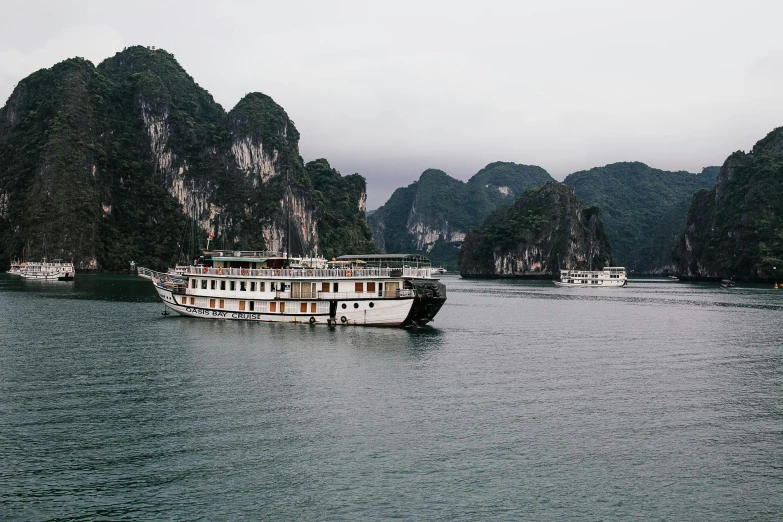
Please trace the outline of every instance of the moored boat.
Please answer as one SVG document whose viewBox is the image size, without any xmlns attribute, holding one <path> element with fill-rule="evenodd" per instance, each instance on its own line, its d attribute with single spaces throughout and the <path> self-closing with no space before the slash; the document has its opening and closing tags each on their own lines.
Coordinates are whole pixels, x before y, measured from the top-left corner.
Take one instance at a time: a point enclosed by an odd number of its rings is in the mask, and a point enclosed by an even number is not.
<svg viewBox="0 0 783 522">
<path fill-rule="evenodd" d="M 553 281 L 557 286 L 570 287 L 605 288 L 619 288 L 627 285 L 627 275 L 624 267 L 605 267 L 603 270 L 597 271 L 570 269 L 560 271 L 560 280 Z"/>
<path fill-rule="evenodd" d="M 49 263 L 45 257 L 42 262 L 33 262 L 21 263 L 20 268 L 19 275 L 24 278 L 29 280 L 48 281 L 72 281 L 75 276 L 75 268 L 72 262 L 56 259 Z"/>
<path fill-rule="evenodd" d="M 445 286 L 433 275 L 427 259 L 423 256 L 398 254 L 359 256 L 343 256 L 330 263 L 329 268 L 294 268 L 288 258 L 279 253 L 265 252 L 206 252 L 199 264 L 187 267 L 181 276 L 155 272 L 140 267 L 139 274 L 150 278 L 166 307 L 183 316 L 256 321 L 343 325 L 420 326 L 431 322 L 446 300 Z"/>
<path fill-rule="evenodd" d="M 10 275 L 21 276 L 21 272 L 23 265 L 26 265 L 26 263 L 17 261 L 12 261 L 9 269 L 6 273 Z"/>
</svg>

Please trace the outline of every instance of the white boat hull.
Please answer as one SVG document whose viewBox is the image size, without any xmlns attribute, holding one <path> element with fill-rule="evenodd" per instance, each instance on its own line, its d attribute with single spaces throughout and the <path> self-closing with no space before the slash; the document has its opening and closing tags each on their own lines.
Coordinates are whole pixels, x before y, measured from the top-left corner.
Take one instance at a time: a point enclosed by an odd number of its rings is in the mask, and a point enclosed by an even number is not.
<svg viewBox="0 0 783 522">
<path fill-rule="evenodd" d="M 61 273 L 49 274 L 35 273 L 31 274 L 23 273 L 19 275 L 23 278 L 28 280 L 43 281 L 71 281 L 75 278 L 73 273 Z"/>
<path fill-rule="evenodd" d="M 269 303 L 275 303 L 276 312 L 239 310 L 240 299 L 224 299 L 224 308 L 213 308 L 209 306 L 210 297 L 194 297 L 194 303 L 190 304 L 190 296 L 175 294 L 170 290 L 156 285 L 157 292 L 166 307 L 182 316 L 217 319 L 270 322 L 378 326 L 403 326 L 410 314 L 416 299 L 412 297 L 375 299 L 371 298 L 336 300 L 336 312 L 333 318 L 329 311 L 329 305 L 332 301 L 313 299 L 292 299 L 256 302 L 265 303 L 268 311 Z M 310 308 L 311 303 L 320 304 L 318 312 L 313 313 Z M 307 312 L 301 312 L 300 303 L 306 303 Z M 281 302 L 285 304 L 285 311 L 279 311 Z M 187 305 L 181 302 L 182 296 L 188 300 Z"/>
</svg>

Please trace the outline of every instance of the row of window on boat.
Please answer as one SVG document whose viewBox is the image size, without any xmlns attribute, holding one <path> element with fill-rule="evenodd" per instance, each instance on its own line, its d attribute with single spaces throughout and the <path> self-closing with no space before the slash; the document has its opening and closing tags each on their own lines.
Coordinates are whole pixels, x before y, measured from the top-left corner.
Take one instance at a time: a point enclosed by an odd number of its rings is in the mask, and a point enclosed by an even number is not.
<svg viewBox="0 0 783 522">
<path fill-rule="evenodd" d="M 317 283 L 300 283 L 270 282 L 270 291 L 291 291 L 295 293 L 310 293 L 314 296 L 317 292 Z M 239 291 L 266 292 L 266 281 L 259 282 L 239 280 L 241 281 L 228 280 L 228 291 L 236 291 L 238 286 Z M 200 289 L 206 289 L 226 291 L 226 280 L 200 279 Z M 376 282 L 354 282 L 354 293 L 361 293 L 372 293 L 376 292 Z M 326 293 L 339 291 L 339 282 L 333 282 L 330 289 L 330 282 L 322 282 L 320 291 Z M 388 282 L 386 286 L 386 293 L 395 292 L 399 289 L 399 282 Z M 199 280 L 191 278 L 191 288 L 195 289 L 199 288 Z M 377 285 L 377 292 L 382 293 L 384 289 L 384 283 L 380 282 Z"/>
<path fill-rule="evenodd" d="M 256 311 L 278 313 L 285 313 L 286 309 L 286 302 L 282 301 L 278 302 L 274 301 L 252 301 L 238 300 L 238 307 L 239 311 Z M 328 302 L 299 302 L 299 313 L 328 313 Z M 225 309 L 225 299 L 209 298 L 209 308 L 214 309 Z M 195 297 L 182 296 L 181 304 L 195 306 L 197 305 Z M 359 309 L 359 303 L 355 302 L 352 305 L 354 309 Z M 347 310 L 348 304 L 343 302 L 340 307 Z M 374 302 L 368 302 L 368 308 L 374 308 Z"/>
</svg>

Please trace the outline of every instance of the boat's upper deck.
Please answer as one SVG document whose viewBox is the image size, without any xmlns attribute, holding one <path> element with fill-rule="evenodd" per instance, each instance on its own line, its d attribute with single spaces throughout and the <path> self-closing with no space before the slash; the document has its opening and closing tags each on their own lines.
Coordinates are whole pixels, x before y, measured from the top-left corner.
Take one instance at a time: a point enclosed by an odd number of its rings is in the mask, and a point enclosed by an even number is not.
<svg viewBox="0 0 783 522">
<path fill-rule="evenodd" d="M 561 273 L 567 273 L 571 275 L 580 276 L 586 276 L 596 274 L 624 274 L 626 271 L 625 267 L 606 267 L 602 270 L 595 270 L 595 271 L 579 269 L 560 269 Z"/>
<path fill-rule="evenodd" d="M 304 269 L 306 268 L 286 269 L 220 268 L 204 266 L 190 266 L 185 268 L 182 277 L 199 276 L 243 278 L 261 278 L 273 280 L 308 279 L 326 280 L 331 279 L 354 279 L 358 278 L 367 279 L 411 278 L 422 279 L 433 279 L 431 267 L 372 268 L 352 268 Z"/>
</svg>

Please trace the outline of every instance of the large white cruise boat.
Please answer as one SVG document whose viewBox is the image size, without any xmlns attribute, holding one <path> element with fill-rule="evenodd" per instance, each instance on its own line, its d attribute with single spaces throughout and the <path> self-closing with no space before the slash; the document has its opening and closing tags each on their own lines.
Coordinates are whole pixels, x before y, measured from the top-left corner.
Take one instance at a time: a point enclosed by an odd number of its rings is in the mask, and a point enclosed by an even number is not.
<svg viewBox="0 0 783 522">
<path fill-rule="evenodd" d="M 446 300 L 446 287 L 432 274 L 428 259 L 419 255 L 396 254 L 343 256 L 330 262 L 326 268 L 294 268 L 289 259 L 279 253 L 238 251 L 207 251 L 196 266 L 188 266 L 180 276 L 138 268 L 139 275 L 150 278 L 166 307 L 183 316 L 220 319 L 321 324 L 400 326 L 424 325 L 432 321 Z"/>
<path fill-rule="evenodd" d="M 74 279 L 75 275 L 75 268 L 72 262 L 65 261 L 58 259 L 48 262 L 45 257 L 42 262 L 29 262 L 20 264 L 19 275 L 25 279 L 45 281 L 70 281 Z"/>
<path fill-rule="evenodd" d="M 570 270 L 560 270 L 560 279 L 553 282 L 558 286 L 597 288 L 617 288 L 627 286 L 627 277 L 625 267 L 607 267 L 600 271 Z"/>
</svg>

